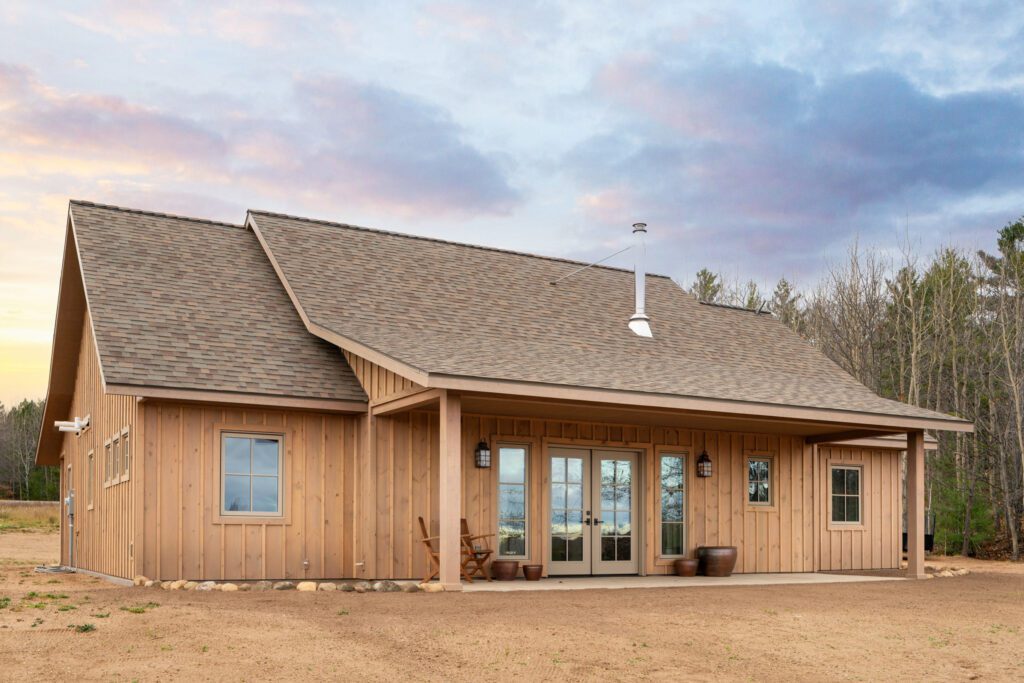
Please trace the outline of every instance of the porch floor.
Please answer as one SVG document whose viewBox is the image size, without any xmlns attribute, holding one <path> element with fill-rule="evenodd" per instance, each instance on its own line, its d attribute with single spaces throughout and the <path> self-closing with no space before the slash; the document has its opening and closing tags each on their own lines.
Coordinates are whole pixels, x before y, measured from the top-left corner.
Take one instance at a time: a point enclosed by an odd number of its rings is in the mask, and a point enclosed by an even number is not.
<svg viewBox="0 0 1024 683">
<path fill-rule="evenodd" d="M 462 585 L 464 592 L 502 592 L 527 591 L 650 588 L 675 588 L 721 586 L 751 586 L 848 583 L 905 580 L 901 577 L 838 574 L 832 573 L 753 573 L 749 574 L 735 574 L 729 577 L 679 577 L 670 575 L 648 576 L 554 577 L 531 582 L 520 579 L 513 581 L 494 581 L 489 583 L 482 579 L 477 579 L 471 584 L 464 581 Z"/>
</svg>

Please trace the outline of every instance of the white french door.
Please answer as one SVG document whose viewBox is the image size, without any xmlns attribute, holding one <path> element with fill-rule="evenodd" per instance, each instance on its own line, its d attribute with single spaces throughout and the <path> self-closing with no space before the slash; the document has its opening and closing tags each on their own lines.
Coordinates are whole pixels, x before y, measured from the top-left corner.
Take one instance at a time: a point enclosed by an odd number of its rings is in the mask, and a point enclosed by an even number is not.
<svg viewBox="0 0 1024 683">
<path fill-rule="evenodd" d="M 623 574 L 637 573 L 639 568 L 636 526 L 638 457 L 635 452 L 569 448 L 552 448 L 550 455 L 550 575 Z"/>
</svg>

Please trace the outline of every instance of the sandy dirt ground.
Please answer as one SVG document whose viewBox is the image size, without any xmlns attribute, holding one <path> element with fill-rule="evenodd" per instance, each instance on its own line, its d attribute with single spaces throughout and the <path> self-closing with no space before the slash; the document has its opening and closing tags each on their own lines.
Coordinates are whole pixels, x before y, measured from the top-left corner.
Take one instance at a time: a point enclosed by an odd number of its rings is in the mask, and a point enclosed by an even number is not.
<svg viewBox="0 0 1024 683">
<path fill-rule="evenodd" d="M 1024 680 L 1024 566 L 951 559 L 934 563 L 970 568 L 970 575 L 928 580 L 804 586 L 735 587 L 489 594 L 218 593 L 203 593 L 120 587 L 85 575 L 39 575 L 31 565 L 57 556 L 54 534 L 0 534 L 0 604 L 9 601 L 0 611 L 0 680 L 239 680 L 359 679 L 368 680 L 631 680 L 635 679 L 793 681 L 860 680 Z M 92 624 L 96 630 L 83 632 L 71 627 Z"/>
</svg>

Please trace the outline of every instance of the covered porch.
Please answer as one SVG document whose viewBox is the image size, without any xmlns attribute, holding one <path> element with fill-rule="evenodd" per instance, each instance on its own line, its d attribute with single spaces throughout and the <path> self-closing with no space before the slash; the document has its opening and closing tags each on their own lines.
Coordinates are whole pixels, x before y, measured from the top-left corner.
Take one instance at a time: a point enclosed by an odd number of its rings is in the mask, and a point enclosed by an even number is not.
<svg viewBox="0 0 1024 683">
<path fill-rule="evenodd" d="M 378 507 L 390 500 L 389 517 L 383 521 L 391 544 L 379 544 L 369 574 L 411 577 L 431 571 L 414 521 L 421 515 L 437 540 L 438 579 L 445 590 L 538 590 L 659 585 L 719 585 L 722 579 L 684 579 L 670 576 L 675 558 L 689 557 L 699 545 L 735 545 L 740 554 L 733 580 L 745 584 L 877 579 L 813 573 L 821 570 L 899 568 L 903 513 L 900 453 L 906 448 L 908 521 L 910 544 L 908 577 L 924 577 L 924 432 L 877 418 L 878 425 L 826 411 L 795 411 L 790 415 L 765 415 L 618 405 L 578 400 L 557 400 L 430 388 L 370 403 L 369 423 L 377 470 L 387 481 L 374 484 Z M 487 535 L 493 558 L 512 559 L 544 567 L 544 581 L 487 583 L 481 576 L 471 584 L 462 580 L 461 519 L 474 535 Z M 859 470 L 858 515 L 849 524 L 833 524 L 829 476 L 839 466 Z M 750 461 L 764 462 L 764 499 L 751 501 Z M 696 462 L 705 453 L 711 461 L 712 476 L 698 478 Z M 492 453 L 490 467 L 478 467 L 476 451 L 482 446 Z M 587 578 L 548 578 L 576 573 Z"/>
</svg>

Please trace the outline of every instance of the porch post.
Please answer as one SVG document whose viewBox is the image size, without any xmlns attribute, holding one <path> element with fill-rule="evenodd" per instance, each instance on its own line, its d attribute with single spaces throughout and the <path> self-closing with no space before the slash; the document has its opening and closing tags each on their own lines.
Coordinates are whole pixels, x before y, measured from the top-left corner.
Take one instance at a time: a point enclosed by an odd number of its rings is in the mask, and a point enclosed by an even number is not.
<svg viewBox="0 0 1024 683">
<path fill-rule="evenodd" d="M 925 452 L 923 431 L 907 432 L 907 472 L 906 476 L 907 492 L 907 513 L 908 559 L 907 578 L 925 578 L 924 563 L 925 550 L 924 545 L 925 522 L 924 511 L 925 498 L 924 493 Z"/>
<path fill-rule="evenodd" d="M 440 398 L 440 420 L 439 525 L 439 559 L 440 563 L 439 580 L 446 591 L 462 591 L 460 571 L 460 533 L 462 482 L 461 400 L 459 395 L 444 391 Z"/>
</svg>

